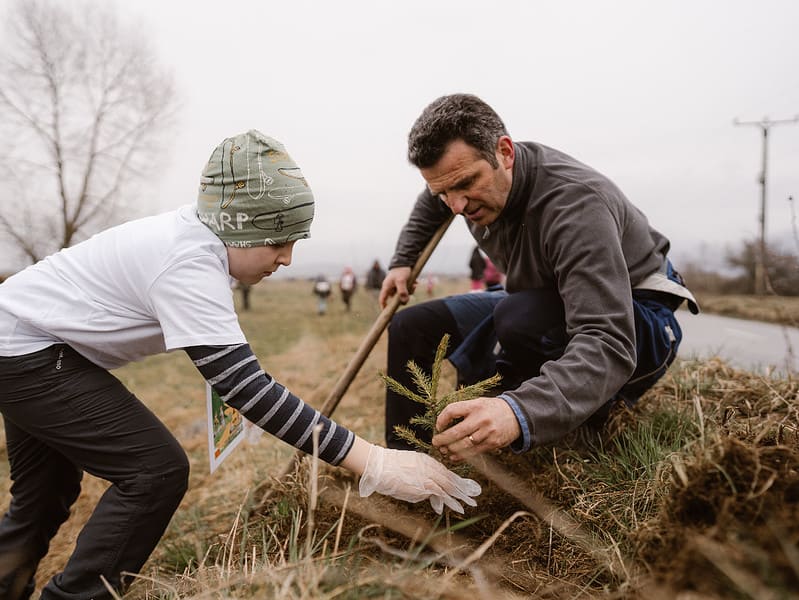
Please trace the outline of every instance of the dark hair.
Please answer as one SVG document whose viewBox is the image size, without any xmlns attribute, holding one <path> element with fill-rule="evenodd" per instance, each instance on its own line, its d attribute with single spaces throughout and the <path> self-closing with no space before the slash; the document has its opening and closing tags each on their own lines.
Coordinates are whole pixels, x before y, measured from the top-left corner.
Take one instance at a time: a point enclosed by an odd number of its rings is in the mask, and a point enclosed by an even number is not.
<svg viewBox="0 0 799 600">
<path fill-rule="evenodd" d="M 498 139 L 502 136 L 508 134 L 504 124 L 495 111 L 478 97 L 470 94 L 453 94 L 438 98 L 425 108 L 412 127 L 408 139 L 408 160 L 418 168 L 428 168 L 434 166 L 441 158 L 450 142 L 460 139 L 476 149 L 479 155 L 484 158 L 495 168 L 499 165 L 495 152 Z"/>
</svg>

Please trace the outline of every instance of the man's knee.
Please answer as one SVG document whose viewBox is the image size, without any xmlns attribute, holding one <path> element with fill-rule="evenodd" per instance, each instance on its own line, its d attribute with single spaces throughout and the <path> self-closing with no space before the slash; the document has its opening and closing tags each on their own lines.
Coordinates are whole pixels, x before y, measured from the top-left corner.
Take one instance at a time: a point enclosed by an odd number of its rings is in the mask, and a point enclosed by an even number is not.
<svg viewBox="0 0 799 600">
<path fill-rule="evenodd" d="M 396 313 L 391 319 L 388 330 L 389 337 L 389 341 L 404 341 L 415 328 L 415 320 L 414 307 L 410 307 Z"/>
<path fill-rule="evenodd" d="M 444 302 L 439 300 L 433 300 L 405 308 L 394 315 L 389 326 L 389 347 L 396 347 L 402 346 L 414 353 L 422 352 L 426 354 L 431 346 L 434 351 L 444 334 L 448 333 L 457 336 L 457 326 L 451 313 Z"/>
<path fill-rule="evenodd" d="M 518 315 L 514 314 L 511 307 L 505 306 L 501 302 L 494 311 L 494 326 L 497 338 L 503 347 L 516 347 L 523 344 L 523 336 L 519 324 Z"/>
<path fill-rule="evenodd" d="M 533 353 L 550 359 L 559 357 L 563 352 L 568 342 L 565 326 L 565 313 L 560 296 L 553 290 L 527 290 L 511 294 L 497 304 L 493 313 L 495 329 L 499 343 L 511 356 L 526 357 Z"/>
</svg>

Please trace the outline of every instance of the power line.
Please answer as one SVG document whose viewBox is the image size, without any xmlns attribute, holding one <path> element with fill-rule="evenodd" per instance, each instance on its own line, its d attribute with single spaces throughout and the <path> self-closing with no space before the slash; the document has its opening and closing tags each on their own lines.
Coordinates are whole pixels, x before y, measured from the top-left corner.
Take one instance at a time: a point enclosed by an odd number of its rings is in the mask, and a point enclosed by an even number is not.
<svg viewBox="0 0 799 600">
<path fill-rule="evenodd" d="M 762 147 L 762 169 L 759 181 L 761 188 L 760 211 L 759 217 L 760 233 L 759 246 L 755 263 L 755 293 L 760 295 L 770 291 L 765 264 L 766 256 L 766 235 L 765 231 L 766 223 L 767 174 L 768 133 L 771 127 L 782 124 L 791 124 L 799 122 L 799 114 L 790 119 L 782 119 L 772 120 L 766 117 L 758 121 L 742 121 L 734 119 L 733 124 L 737 126 L 756 126 L 761 129 L 763 142 Z"/>
</svg>

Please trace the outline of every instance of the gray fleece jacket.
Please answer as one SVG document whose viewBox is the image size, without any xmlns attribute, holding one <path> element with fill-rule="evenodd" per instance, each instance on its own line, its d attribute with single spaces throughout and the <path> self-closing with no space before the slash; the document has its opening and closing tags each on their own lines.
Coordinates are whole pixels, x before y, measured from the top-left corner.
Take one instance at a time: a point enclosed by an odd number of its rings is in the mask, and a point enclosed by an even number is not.
<svg viewBox="0 0 799 600">
<path fill-rule="evenodd" d="M 539 375 L 502 394 L 522 411 L 533 446 L 556 440 L 581 424 L 619 390 L 633 373 L 636 364 L 632 288 L 663 267 L 670 241 L 651 227 L 645 217 L 608 178 L 564 153 L 534 142 L 516 142 L 512 186 L 507 203 L 496 221 L 486 228 L 465 220 L 476 242 L 506 276 L 507 292 L 539 288 L 556 289 L 564 302 L 567 332 L 570 340 L 561 359 L 545 363 Z M 411 266 L 429 238 L 450 213 L 446 205 L 426 190 L 421 193 L 400 235 L 390 267 Z"/>
</svg>

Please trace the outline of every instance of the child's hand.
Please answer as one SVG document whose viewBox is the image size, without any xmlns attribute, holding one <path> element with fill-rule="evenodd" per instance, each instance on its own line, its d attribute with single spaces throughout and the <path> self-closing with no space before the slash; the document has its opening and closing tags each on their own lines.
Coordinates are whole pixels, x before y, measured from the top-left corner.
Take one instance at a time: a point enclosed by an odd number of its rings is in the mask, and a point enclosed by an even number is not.
<svg viewBox="0 0 799 600">
<path fill-rule="evenodd" d="M 366 465 L 360 480 L 359 491 L 362 498 L 376 492 L 410 502 L 417 502 L 428 499 L 436 512 L 440 514 L 444 505 L 459 513 L 463 513 L 463 508 L 458 500 L 475 507 L 477 502 L 472 498 L 481 494 L 481 488 L 477 482 L 456 475 L 430 456 L 418 452 L 387 449 L 373 444 L 370 449 Z"/>
</svg>

